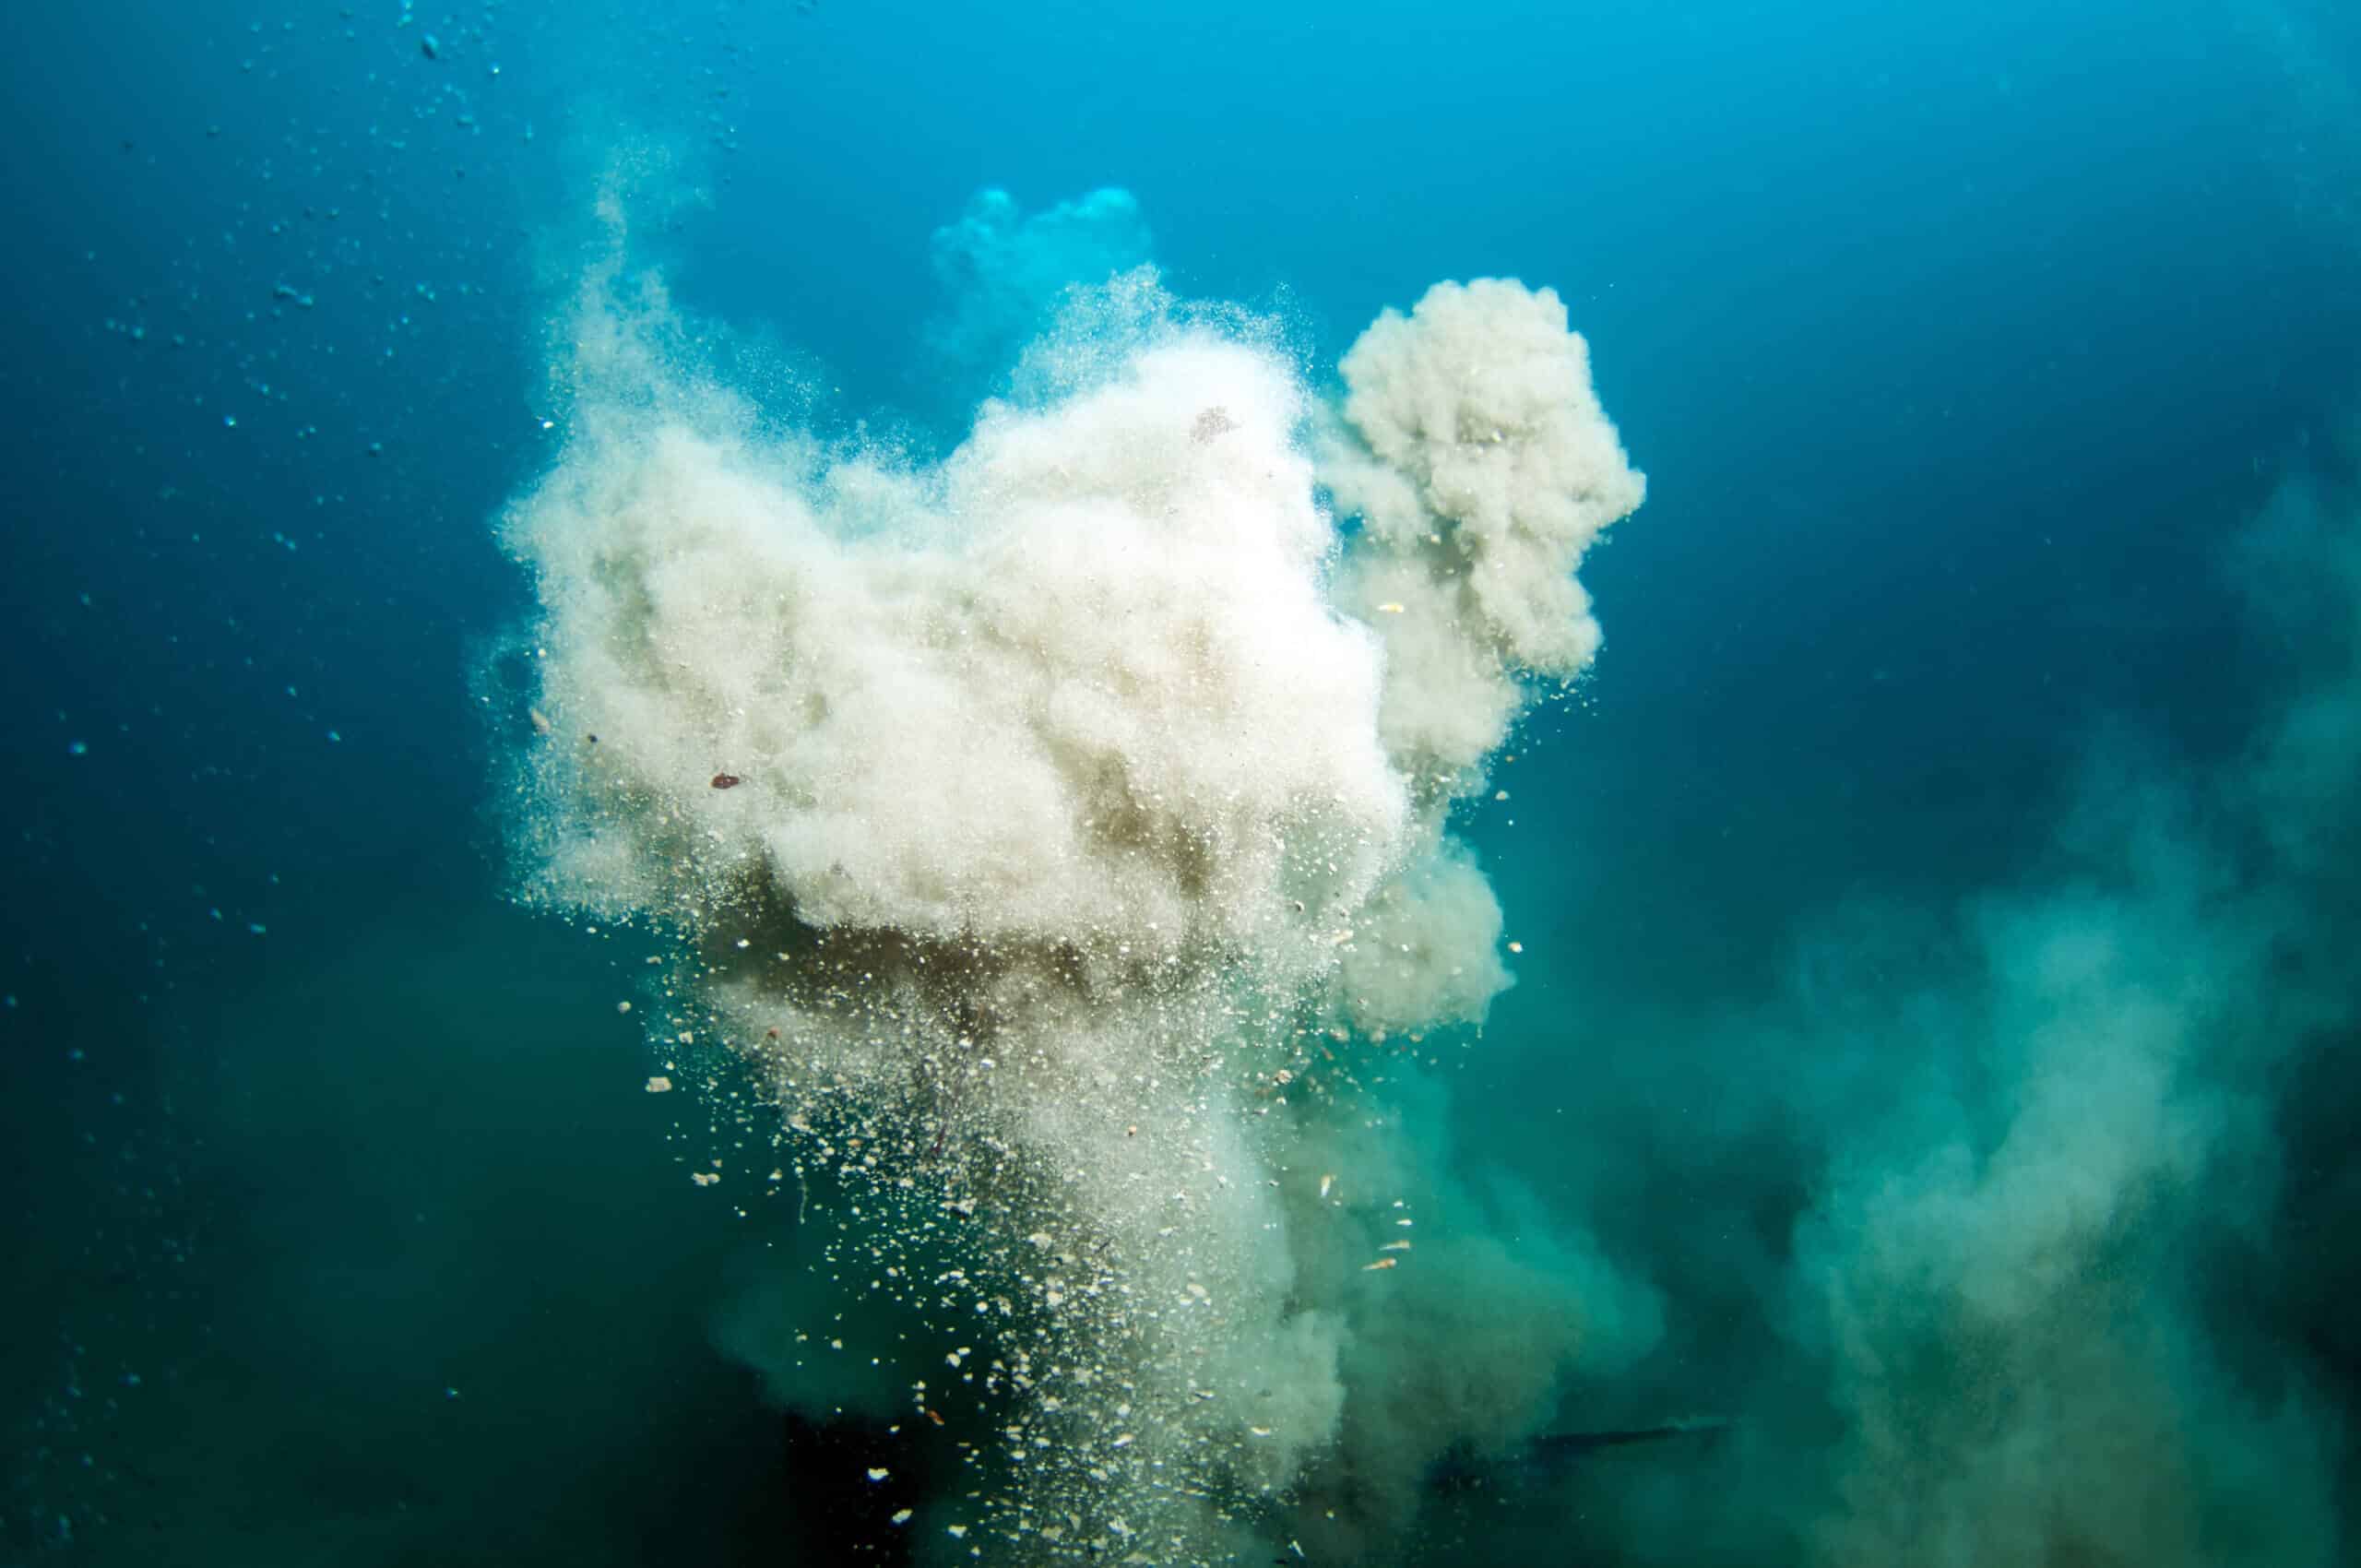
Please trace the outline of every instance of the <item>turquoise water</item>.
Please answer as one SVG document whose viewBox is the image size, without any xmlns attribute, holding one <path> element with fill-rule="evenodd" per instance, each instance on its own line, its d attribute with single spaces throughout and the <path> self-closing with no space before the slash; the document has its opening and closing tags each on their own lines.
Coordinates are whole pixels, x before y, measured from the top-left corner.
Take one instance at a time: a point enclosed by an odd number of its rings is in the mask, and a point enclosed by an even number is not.
<svg viewBox="0 0 2361 1568">
<path fill-rule="evenodd" d="M 2326 1563 L 2353 1561 L 2354 883 L 2361 760 L 2361 24 L 2332 5 L 1038 7 L 1016 15 L 903 5 L 173 8 L 114 2 L 22 18 L 8 58 L 5 341 L 9 873 L 0 1035 L 9 1065 L 0 1559 L 70 1562 Z"/>
</svg>

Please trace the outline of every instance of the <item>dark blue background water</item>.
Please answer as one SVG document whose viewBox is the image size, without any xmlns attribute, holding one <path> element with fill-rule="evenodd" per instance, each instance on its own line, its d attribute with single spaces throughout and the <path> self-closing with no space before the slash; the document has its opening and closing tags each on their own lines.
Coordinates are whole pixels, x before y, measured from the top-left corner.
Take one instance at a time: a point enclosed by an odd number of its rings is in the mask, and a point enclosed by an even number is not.
<svg viewBox="0 0 2361 1568">
<path fill-rule="evenodd" d="M 1555 1011 L 1607 988 L 1634 1007 L 1774 984 L 1797 923 L 1863 891 L 1940 899 L 2039 852 L 2053 797 L 2099 719 L 2125 716 L 2201 759 L 2236 744 L 2276 651 L 2233 616 L 2215 565 L 2225 537 L 2349 408 L 2361 359 L 2361 21 L 2329 5 L 1442 5 L 611 6 L 167 6 L 106 1 L 16 18 L 0 96 L 8 237 L 0 265 L 0 472 L 6 473 L 4 968 L 6 1552 L 179 1562 L 777 1562 L 771 1419 L 704 1338 L 703 1318 L 750 1226 L 678 1181 L 705 1133 L 640 1095 L 641 1041 L 612 1008 L 635 957 L 510 909 L 474 669 L 528 601 L 486 522 L 546 461 L 546 327 L 582 265 L 592 189 L 620 148 L 660 148 L 686 201 L 641 208 L 684 305 L 825 368 L 824 424 L 869 417 L 957 437 L 919 339 L 937 298 L 927 238 L 984 184 L 1038 207 L 1108 184 L 1136 194 L 1178 291 L 1278 307 L 1330 364 L 1369 317 L 1441 278 L 1510 274 L 1564 293 L 1651 498 L 1586 569 L 1609 646 L 1580 704 L 1552 711 L 1515 783 L 1521 823 L 1479 819 L 1513 925 L 1539 949 L 1470 1083 L 1470 1126 L 1506 1080 L 1532 1099 Z"/>
</svg>

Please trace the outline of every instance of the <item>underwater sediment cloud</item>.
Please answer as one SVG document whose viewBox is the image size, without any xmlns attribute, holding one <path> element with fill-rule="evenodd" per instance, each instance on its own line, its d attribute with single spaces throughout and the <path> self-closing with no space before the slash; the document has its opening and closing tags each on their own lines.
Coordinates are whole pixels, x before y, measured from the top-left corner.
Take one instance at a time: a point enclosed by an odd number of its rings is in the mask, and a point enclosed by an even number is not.
<svg viewBox="0 0 2361 1568">
<path fill-rule="evenodd" d="M 1654 1332 L 1655 1302 L 1577 1235 L 1513 1249 L 1378 1085 L 1393 1053 L 1430 1028 L 1477 1023 L 1504 986 L 1500 911 L 1475 857 L 1445 827 L 1536 687 L 1580 675 L 1600 638 L 1573 572 L 1588 545 L 1643 498 L 1557 295 L 1503 280 L 1437 285 L 1406 315 L 1387 312 L 1344 358 L 1342 402 L 1324 405 L 1265 327 L 1238 314 L 1184 309 L 1143 268 L 1082 291 L 955 452 L 925 468 L 780 433 L 686 360 L 660 288 L 612 260 L 593 271 L 570 326 L 572 424 L 563 456 L 502 525 L 539 587 L 537 740 L 524 759 L 516 837 L 533 896 L 600 920 L 640 920 L 678 937 L 658 1028 L 742 1052 L 783 1130 L 779 1154 L 826 1228 L 840 1294 L 887 1298 L 911 1331 L 739 1324 L 782 1396 L 797 1398 L 799 1360 L 876 1362 L 868 1396 L 959 1441 L 962 1478 L 906 1524 L 947 1559 L 1211 1562 L 1301 1536 L 1364 1547 L 1411 1515 L 1428 1464 L 1450 1446 L 1499 1446 L 1539 1422 L 1570 1366 L 1628 1356 Z M 1287 1512 L 1310 1484 L 1323 1500 L 1311 1524 Z M 1341 536 L 1323 490 L 1362 525 Z"/>
<path fill-rule="evenodd" d="M 2038 870 L 1940 905 L 1865 907 L 1801 934 L 1818 980 L 1749 1012 L 1698 1009 L 1561 1065 L 1579 1087 L 1555 1206 L 1458 1158 L 1428 1051 L 1437 1034 L 1478 1026 L 1507 986 L 1501 909 L 1477 854 L 1449 828 L 1535 699 L 1589 669 L 1601 636 L 1575 569 L 1642 495 L 1559 298 L 1507 280 L 1441 285 L 1364 331 L 1322 393 L 1270 321 L 1174 299 L 1144 266 L 1073 291 L 940 463 L 823 442 L 700 367 L 692 329 L 618 249 L 589 273 L 564 331 L 570 424 L 561 457 L 502 523 L 537 585 L 535 715 L 512 823 L 529 897 L 669 937 L 646 1011 L 668 1054 L 715 1050 L 759 1103 L 697 1180 L 794 1203 L 791 1255 L 721 1308 L 715 1335 L 791 1409 L 895 1424 L 918 1478 L 874 1467 L 884 1525 L 919 1560 L 1383 1562 L 1451 1552 L 1412 1530 L 1443 1475 L 1528 1476 L 1567 1394 L 1625 1374 L 1664 1403 L 1653 1431 L 1720 1433 L 1685 1477 L 1532 1475 L 1540 1513 L 1578 1495 L 1584 1543 L 1646 1561 L 1829 1563 L 2336 1562 L 2350 1453 L 2314 1365 L 2287 1231 L 2336 1224 L 2334 1194 L 2285 1206 L 2284 1146 L 2323 1136 L 2286 1092 L 2353 1031 L 2351 849 L 2361 842 L 2361 510 L 2349 487 L 2289 481 L 2243 551 L 2255 614 L 2306 658 L 2235 764 L 2196 769 L 2120 734 L 2094 751 Z M 1063 222 L 1028 237 L 988 200 L 970 282 L 1031 321 L 1066 244 Z M 2276 1281 L 2293 1307 L 2234 1300 L 2238 1278 Z M 1710 1076 L 1711 1120 L 1663 1084 Z M 1460 1544 L 1492 1562 L 1489 1515 Z"/>
</svg>

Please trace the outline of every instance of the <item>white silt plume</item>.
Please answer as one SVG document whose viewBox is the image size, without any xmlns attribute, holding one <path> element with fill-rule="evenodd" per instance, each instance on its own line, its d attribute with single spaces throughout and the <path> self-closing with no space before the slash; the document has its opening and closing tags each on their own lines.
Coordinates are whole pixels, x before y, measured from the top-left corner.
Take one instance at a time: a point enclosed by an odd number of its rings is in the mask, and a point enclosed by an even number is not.
<svg viewBox="0 0 2361 1568">
<path fill-rule="evenodd" d="M 835 1265 L 919 1309 L 944 1338 L 908 1402 L 990 1434 L 978 1489 L 937 1503 L 910 1526 L 953 1554 L 1212 1562 L 1242 1546 L 1311 1460 L 1334 1453 L 1347 1401 L 1352 1322 L 1392 1275 L 1367 1270 L 1388 1194 L 1348 1182 L 1311 1203 L 1305 1152 L 1350 1122 L 1361 1141 L 1409 1139 L 1357 1087 L 1355 1034 L 1477 1021 L 1506 980 L 1491 890 L 1440 822 L 1513 724 L 1532 674 L 1571 679 L 1599 641 L 1573 568 L 1591 539 L 1641 499 L 1556 296 L 1504 281 L 1438 286 L 1408 317 L 1387 314 L 1347 357 L 1341 420 L 1326 418 L 1267 335 L 1181 314 L 1142 270 L 1084 300 L 1035 358 L 1084 368 L 1036 402 L 987 404 L 947 460 L 918 469 L 758 430 L 753 410 L 675 361 L 680 334 L 653 288 L 626 307 L 602 270 L 572 325 L 573 429 L 560 461 L 504 520 L 504 540 L 536 575 L 540 735 L 524 759 L 516 836 L 530 892 L 557 906 L 679 932 L 658 1027 L 728 1041 L 753 1063 L 814 1205 L 841 1227 Z M 1442 1429 L 1387 1433 L 1394 1452 L 1456 1440 Z M 1341 545 L 1320 487 L 1364 523 Z M 1525 1399 L 1564 1368 L 1515 1369 Z"/>
</svg>

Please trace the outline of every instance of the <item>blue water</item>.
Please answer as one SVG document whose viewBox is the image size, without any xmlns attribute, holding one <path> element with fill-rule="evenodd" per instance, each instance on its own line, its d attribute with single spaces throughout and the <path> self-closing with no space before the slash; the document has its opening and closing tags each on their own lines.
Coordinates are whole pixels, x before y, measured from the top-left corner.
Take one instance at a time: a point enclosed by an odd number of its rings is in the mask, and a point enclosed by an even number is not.
<svg viewBox="0 0 2361 1568">
<path fill-rule="evenodd" d="M 516 905 L 499 643 L 536 605 L 491 523 L 559 457 L 570 404 L 552 379 L 601 181 L 625 172 L 634 244 L 735 384 L 777 422 L 939 455 L 1011 367 L 954 366 L 927 336 L 951 307 L 932 237 L 991 187 L 1030 214 L 1109 186 L 1129 192 L 1168 286 L 1275 315 L 1317 386 L 1370 319 L 1443 278 L 1514 277 L 1561 294 L 1649 498 L 1583 566 L 1608 637 L 1596 671 L 1519 734 L 1511 807 L 1462 810 L 1525 955 L 1484 1031 L 1437 1066 L 1455 1160 L 1508 1174 L 1662 1293 L 1662 1338 L 1613 1377 L 1572 1370 L 1541 1426 L 1624 1428 L 1712 1413 L 1750 1435 L 1699 1452 L 1674 1442 L 1422 1507 L 1398 1561 L 1707 1563 L 2361 1561 L 2341 1502 L 2356 1494 L 2354 982 L 2356 744 L 2322 742 L 2301 804 L 2256 783 L 2291 704 L 2348 711 L 2361 502 L 2361 17 L 2321 0 L 1969 5 L 1040 6 L 1009 10 L 889 3 L 167 6 L 108 0 L 19 16 L 6 60 L 0 431 L 6 475 L 5 1056 L 0 1558 L 115 1563 L 782 1563 L 950 1560 L 895 1531 L 831 1533 L 831 1432 L 789 1424 L 710 1325 L 784 1211 L 682 1180 L 761 1114 L 644 1095 L 651 1046 L 617 1008 L 649 950 Z M 1954 1140 L 1994 1161 L 2045 1081 L 2006 1042 L 2041 1033 L 1976 932 L 1993 902 L 2048 911 L 2089 885 L 2118 888 L 2126 944 L 2193 985 L 2149 1132 L 2094 1103 L 2131 1071 L 2077 1057 L 2062 1135 L 2150 1155 L 2058 1162 L 2111 1194 L 2055 1279 L 1994 1238 L 2019 1208 L 1957 1222 L 2048 1303 L 1946 1318 L 1890 1358 L 1847 1356 L 1841 1301 L 1888 1332 L 1946 1287 L 1857 1263 L 1850 1239 Z M 2048 1533 L 1979 1502 L 2012 1432 L 2025 1465 L 2114 1502 Z M 2274 507 L 2313 518 L 2290 567 L 2258 572 L 2242 540 Z M 2180 1525 L 2152 1520 L 2188 1472 L 2211 1479 Z M 2140 849 L 2156 794 L 2176 793 L 2168 853 Z M 2097 1039 L 2114 1013 L 2069 1000 L 2056 1014 Z M 956 1455 L 931 1455 L 930 1495 L 965 1485 Z M 2097 1301 L 2088 1343 L 2057 1325 Z"/>
</svg>

